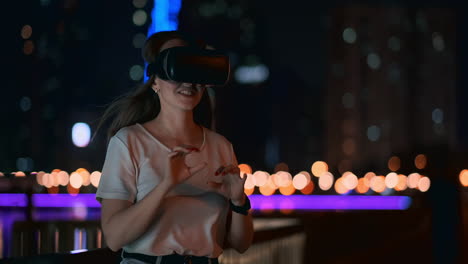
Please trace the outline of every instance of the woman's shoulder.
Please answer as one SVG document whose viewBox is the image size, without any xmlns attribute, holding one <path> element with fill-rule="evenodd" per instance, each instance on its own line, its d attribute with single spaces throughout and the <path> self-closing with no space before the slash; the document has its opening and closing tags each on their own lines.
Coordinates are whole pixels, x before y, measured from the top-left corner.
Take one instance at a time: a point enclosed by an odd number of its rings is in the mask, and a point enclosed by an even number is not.
<svg viewBox="0 0 468 264">
<path fill-rule="evenodd" d="M 139 137 L 137 136 L 141 133 L 141 129 L 138 127 L 141 126 L 137 123 L 132 125 L 131 125 L 120 128 L 113 137 L 120 139 L 122 142 L 127 143 L 131 140 L 137 138 Z"/>
</svg>

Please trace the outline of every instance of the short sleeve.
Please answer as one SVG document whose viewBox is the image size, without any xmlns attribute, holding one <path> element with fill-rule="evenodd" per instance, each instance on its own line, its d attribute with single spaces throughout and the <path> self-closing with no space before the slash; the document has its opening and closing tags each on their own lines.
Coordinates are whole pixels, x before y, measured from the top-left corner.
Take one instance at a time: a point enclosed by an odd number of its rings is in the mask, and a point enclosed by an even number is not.
<svg viewBox="0 0 468 264">
<path fill-rule="evenodd" d="M 136 168 L 132 160 L 130 152 L 126 144 L 122 140 L 115 136 L 110 139 L 99 183 L 96 194 L 96 199 L 100 202 L 104 199 L 115 199 L 126 200 L 134 202 L 136 195 Z"/>
</svg>

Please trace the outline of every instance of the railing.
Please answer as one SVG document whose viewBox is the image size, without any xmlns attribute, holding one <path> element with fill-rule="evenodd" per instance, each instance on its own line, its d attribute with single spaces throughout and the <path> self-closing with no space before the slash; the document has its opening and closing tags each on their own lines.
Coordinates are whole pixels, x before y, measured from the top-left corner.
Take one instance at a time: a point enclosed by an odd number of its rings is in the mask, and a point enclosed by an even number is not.
<svg viewBox="0 0 468 264">
<path fill-rule="evenodd" d="M 12 256 L 16 259 L 20 258 L 32 260 L 62 261 L 94 261 L 105 256 L 113 258 L 118 264 L 119 254 L 106 249 L 107 245 L 103 239 L 99 221 L 72 221 L 36 222 L 22 221 L 15 223 L 13 229 Z M 296 219 L 277 219 L 262 218 L 254 220 L 254 228 L 255 232 L 253 245 L 241 255 L 232 248 L 225 249 L 219 260 L 221 264 L 245 264 L 254 263 L 259 264 L 263 263 L 268 264 L 282 263 L 295 264 L 302 264 L 306 237 L 301 222 Z M 71 255 L 72 250 L 86 248 L 90 251 Z"/>
</svg>

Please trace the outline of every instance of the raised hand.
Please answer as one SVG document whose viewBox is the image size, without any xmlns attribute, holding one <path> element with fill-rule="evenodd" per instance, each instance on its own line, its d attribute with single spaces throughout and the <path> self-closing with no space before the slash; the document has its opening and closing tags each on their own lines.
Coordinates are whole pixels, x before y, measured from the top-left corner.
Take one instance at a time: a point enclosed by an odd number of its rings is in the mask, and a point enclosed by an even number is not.
<svg viewBox="0 0 468 264">
<path fill-rule="evenodd" d="M 244 187 L 247 176 L 245 173 L 242 178 L 240 175 L 240 170 L 237 166 L 233 165 L 229 165 L 227 166 L 222 166 L 216 171 L 215 176 L 217 177 L 221 177 L 222 181 L 223 182 L 219 183 L 212 181 L 208 181 L 207 183 L 212 190 L 218 193 L 231 200 L 235 203 L 242 204 L 245 198 Z"/>
<path fill-rule="evenodd" d="M 167 163 L 165 167 L 166 169 L 163 181 L 170 186 L 176 185 L 186 180 L 204 168 L 208 164 L 205 162 L 189 167 L 186 165 L 185 158 L 189 155 L 194 152 L 199 152 L 199 150 L 192 146 L 185 145 L 181 145 L 174 148 L 168 155 Z"/>
</svg>

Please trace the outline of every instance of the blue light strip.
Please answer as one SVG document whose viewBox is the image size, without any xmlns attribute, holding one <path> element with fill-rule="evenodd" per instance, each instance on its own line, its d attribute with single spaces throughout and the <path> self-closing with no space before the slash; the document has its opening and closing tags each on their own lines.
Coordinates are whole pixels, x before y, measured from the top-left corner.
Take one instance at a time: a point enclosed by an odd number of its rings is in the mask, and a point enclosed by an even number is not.
<svg viewBox="0 0 468 264">
<path fill-rule="evenodd" d="M 407 196 L 391 196 L 369 195 L 289 195 L 291 196 L 277 195 L 266 196 L 260 195 L 249 195 L 253 210 L 285 209 L 304 210 L 405 210 L 409 208 L 412 202 L 411 198 Z M 100 204 L 95 200 L 95 194 L 79 194 L 75 196 L 67 194 L 33 194 L 32 200 L 34 207 L 76 207 L 99 208 Z M 13 207 L 25 207 L 27 203 L 25 194 L 0 194 L 0 206 Z"/>
<path fill-rule="evenodd" d="M 153 9 L 151 13 L 152 21 L 148 29 L 148 37 L 155 33 L 162 31 L 177 30 L 178 26 L 178 16 L 181 6 L 181 0 L 154 0 L 154 5 Z M 147 81 L 148 77 L 144 74 L 144 81 Z M 147 64 L 145 63 L 145 74 L 146 70 Z"/>
</svg>

